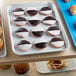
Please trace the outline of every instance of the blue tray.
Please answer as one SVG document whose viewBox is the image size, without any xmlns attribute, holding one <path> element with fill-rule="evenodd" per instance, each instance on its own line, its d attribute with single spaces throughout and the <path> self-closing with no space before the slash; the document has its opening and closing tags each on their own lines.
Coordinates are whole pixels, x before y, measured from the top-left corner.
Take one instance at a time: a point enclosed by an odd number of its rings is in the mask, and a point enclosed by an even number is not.
<svg viewBox="0 0 76 76">
<path fill-rule="evenodd" d="M 76 46 L 76 28 L 74 24 L 76 21 L 76 15 L 72 16 L 68 9 L 69 7 L 75 4 L 76 4 L 76 0 L 70 0 L 70 2 L 66 3 L 65 4 L 64 0 L 57 0 L 58 4 L 63 15 L 65 21 L 68 29 L 71 35 L 74 45 Z"/>
</svg>

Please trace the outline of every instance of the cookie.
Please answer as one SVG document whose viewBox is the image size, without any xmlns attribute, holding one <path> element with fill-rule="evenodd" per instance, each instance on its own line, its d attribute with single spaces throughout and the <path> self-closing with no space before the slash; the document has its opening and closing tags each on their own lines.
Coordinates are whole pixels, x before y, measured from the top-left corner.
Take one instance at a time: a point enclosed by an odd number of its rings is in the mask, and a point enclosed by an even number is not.
<svg viewBox="0 0 76 76">
<path fill-rule="evenodd" d="M 54 27 L 49 27 L 47 31 L 48 34 L 52 36 L 56 36 L 60 35 L 60 29 L 56 26 L 52 26 Z"/>
<path fill-rule="evenodd" d="M 52 9 L 49 7 L 42 7 L 40 10 L 40 14 L 43 15 L 48 15 L 52 14 Z"/>
<path fill-rule="evenodd" d="M 21 8 L 17 8 L 13 10 L 13 15 L 16 16 L 20 16 L 24 15 L 24 10 Z"/>
<path fill-rule="evenodd" d="M 34 46 L 38 49 L 42 49 L 46 48 L 48 44 L 47 40 L 43 39 L 42 39 L 35 41 L 35 42 Z"/>
<path fill-rule="evenodd" d="M 54 17 L 48 16 L 43 19 L 43 24 L 48 25 L 54 25 L 56 23 L 56 19 Z"/>
<path fill-rule="evenodd" d="M 17 45 L 18 49 L 22 51 L 29 51 L 31 49 L 32 45 L 29 41 L 23 40 L 21 40 Z"/>
<path fill-rule="evenodd" d="M 29 31 L 27 29 L 23 28 L 19 28 L 15 33 L 18 37 L 25 38 L 29 35 Z"/>
<path fill-rule="evenodd" d="M 55 48 L 60 48 L 64 46 L 64 40 L 63 40 L 60 38 L 52 38 L 50 42 L 50 46 L 54 47 Z"/>
<path fill-rule="evenodd" d="M 27 20 L 23 17 L 17 17 L 15 21 L 14 19 L 14 23 L 18 26 L 23 26 L 27 24 Z"/>
<path fill-rule="evenodd" d="M 2 49 L 3 45 L 3 41 L 0 37 L 0 51 Z"/>
<path fill-rule="evenodd" d="M 42 37 L 44 33 L 44 29 L 42 28 L 36 28 L 38 27 L 32 29 L 32 34 L 36 37 Z"/>
<path fill-rule="evenodd" d="M 0 28 L 0 37 L 2 35 L 3 31 L 1 25 Z"/>
<path fill-rule="evenodd" d="M 28 20 L 29 24 L 33 26 L 35 26 L 39 25 L 41 21 L 39 20 Z"/>
<path fill-rule="evenodd" d="M 38 11 L 38 10 L 34 8 L 30 8 L 26 10 L 28 11 L 27 12 L 29 16 L 33 16 L 37 15 Z"/>
</svg>

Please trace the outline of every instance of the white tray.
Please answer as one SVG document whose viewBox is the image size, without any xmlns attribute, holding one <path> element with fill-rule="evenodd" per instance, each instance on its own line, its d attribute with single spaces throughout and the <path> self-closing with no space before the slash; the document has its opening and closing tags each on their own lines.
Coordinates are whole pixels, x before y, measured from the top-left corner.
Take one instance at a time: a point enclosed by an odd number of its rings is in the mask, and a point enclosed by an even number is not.
<svg viewBox="0 0 76 76">
<path fill-rule="evenodd" d="M 31 3 L 17 4 L 13 4 L 9 6 L 7 10 L 8 20 L 9 25 L 10 35 L 12 47 L 13 52 L 18 55 L 22 55 L 37 54 L 47 53 L 56 52 L 63 51 L 69 48 L 69 42 L 67 37 L 63 26 L 57 12 L 56 8 L 54 4 L 49 2 L 44 1 L 42 2 L 37 2 Z M 62 32 L 63 33 L 59 36 L 64 39 L 65 43 L 65 46 L 61 48 L 53 48 L 49 46 L 48 47 L 44 49 L 39 51 L 38 49 L 33 48 L 30 50 L 26 52 L 19 51 L 15 46 L 17 45 L 20 40 L 23 40 L 19 38 L 19 40 L 14 34 L 14 32 L 19 28 L 21 27 L 18 27 L 13 24 L 13 20 L 14 20 L 17 18 L 15 17 L 10 13 L 12 13 L 12 9 L 13 10 L 16 8 L 20 8 L 20 7 L 24 9 L 31 8 L 29 7 L 34 7 L 35 9 L 35 7 L 40 10 L 40 8 L 45 7 L 43 6 L 48 6 L 52 8 L 54 12 L 55 13 L 51 15 L 53 16 L 57 19 L 58 23 L 56 24 L 60 29 Z M 28 40 L 32 43 L 35 41 L 33 40 L 37 40 L 39 39 L 31 36 L 28 37 L 24 40 Z M 48 41 L 51 40 L 52 37 L 48 37 L 44 35 L 42 38 L 44 38 Z M 28 25 L 30 26 L 27 25 L 25 26 L 24 27 L 24 28 L 28 28 L 29 31 L 32 27 L 33 26 Z M 41 15 L 39 16 L 38 14 L 35 18 L 39 17 L 37 18 L 42 19 L 45 17 Z M 50 26 L 43 26 L 43 24 L 40 24 L 42 25 L 38 27 L 40 28 L 41 26 L 45 29 L 44 30 Z M 25 17 L 28 19 L 28 18 L 32 18 L 30 17 L 26 16 L 28 17 L 24 16 Z"/>
<path fill-rule="evenodd" d="M 51 73 L 60 72 L 69 71 L 76 70 L 76 59 L 69 59 L 65 60 L 67 61 L 67 67 L 63 69 L 57 70 L 50 70 L 47 65 L 47 62 L 49 61 L 45 61 L 34 63 L 36 64 L 36 68 L 39 73 L 43 73 L 43 74 L 47 73 Z"/>
<path fill-rule="evenodd" d="M 7 55 L 6 46 L 5 37 L 4 33 L 3 22 L 1 20 L 2 24 L 0 26 L 2 26 L 3 34 L 2 38 L 4 43 L 4 45 L 2 49 L 0 51 L 0 57 L 5 57 Z"/>
</svg>

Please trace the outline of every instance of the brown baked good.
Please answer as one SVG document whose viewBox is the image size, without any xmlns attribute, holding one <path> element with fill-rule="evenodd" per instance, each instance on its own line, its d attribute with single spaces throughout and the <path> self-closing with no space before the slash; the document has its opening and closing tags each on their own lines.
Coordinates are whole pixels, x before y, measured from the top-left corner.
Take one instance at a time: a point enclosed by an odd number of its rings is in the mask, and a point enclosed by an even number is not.
<svg viewBox="0 0 76 76">
<path fill-rule="evenodd" d="M 16 73 L 19 74 L 24 74 L 28 72 L 29 70 L 29 64 L 27 63 L 23 63 L 19 64 L 14 64 L 14 68 Z"/>
<path fill-rule="evenodd" d="M 62 60 L 52 60 L 48 61 L 47 66 L 48 64 L 48 68 L 54 70 L 58 69 L 62 69 L 66 67 L 67 63 L 66 65 L 66 60 L 64 59 L 60 59 Z"/>
<path fill-rule="evenodd" d="M 67 3 L 71 0 L 63 0 Z"/>
<path fill-rule="evenodd" d="M 73 6 L 69 7 L 69 12 L 70 10 L 71 15 L 76 15 L 76 5 L 71 5 Z"/>
<path fill-rule="evenodd" d="M 5 70 L 6 70 L 10 69 L 11 65 L 0 65 L 0 69 Z"/>
<path fill-rule="evenodd" d="M 1 23 L 1 15 L 0 17 L 0 25 Z"/>
<path fill-rule="evenodd" d="M 0 28 L 0 37 L 2 35 L 3 31 L 1 25 Z"/>
<path fill-rule="evenodd" d="M 0 49 L 2 49 L 3 45 L 3 41 L 0 37 Z"/>
</svg>

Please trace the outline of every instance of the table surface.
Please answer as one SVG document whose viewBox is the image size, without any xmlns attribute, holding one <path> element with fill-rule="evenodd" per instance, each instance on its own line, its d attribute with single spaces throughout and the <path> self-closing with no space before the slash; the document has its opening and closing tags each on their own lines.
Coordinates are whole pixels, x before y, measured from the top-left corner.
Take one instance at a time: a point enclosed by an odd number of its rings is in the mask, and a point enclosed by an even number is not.
<svg viewBox="0 0 76 76">
<path fill-rule="evenodd" d="M 76 76 L 76 70 L 67 72 L 56 73 L 50 74 L 41 74 L 38 72 L 37 71 L 34 63 L 31 63 L 30 66 L 30 73 L 29 71 L 28 76 Z M 18 75 L 13 71 L 15 70 L 11 68 L 10 70 L 0 70 L 0 76 L 20 76 Z M 20 75 L 23 76 L 25 75 Z"/>
<path fill-rule="evenodd" d="M 58 8 L 57 8 L 62 22 L 66 31 L 67 34 L 70 42 L 70 48 L 69 49 L 64 51 L 64 52 L 53 53 L 41 54 L 37 55 L 33 55 L 29 56 L 31 55 L 25 56 L 18 56 L 14 54 L 11 48 L 11 45 L 9 33 L 8 23 L 7 16 L 7 6 L 10 4 L 19 3 L 28 2 L 32 2 L 36 1 L 34 2 L 38 1 L 36 2 L 41 1 L 46 1 L 44 0 L 0 0 L 3 2 L 0 2 L 2 5 L 1 4 L 2 15 L 4 23 L 5 34 L 7 46 L 7 56 L 3 58 L 0 58 L 0 64 L 16 63 L 21 62 L 31 62 L 44 60 L 53 59 L 60 59 L 65 58 L 63 59 L 68 58 L 75 58 L 76 57 L 76 53 L 75 48 L 73 45 L 71 38 L 68 31 L 67 30 L 66 25 L 60 12 Z M 56 0 L 50 0 L 48 1 L 53 2 L 57 5 Z M 49 0 L 45 0 L 47 1 Z"/>
<path fill-rule="evenodd" d="M 28 76 L 76 76 L 76 70 L 65 72 L 58 73 L 46 74 L 41 74 L 38 72 L 37 71 L 34 63 L 31 63 L 31 67 L 30 65 L 31 69 L 30 72 Z"/>
</svg>

